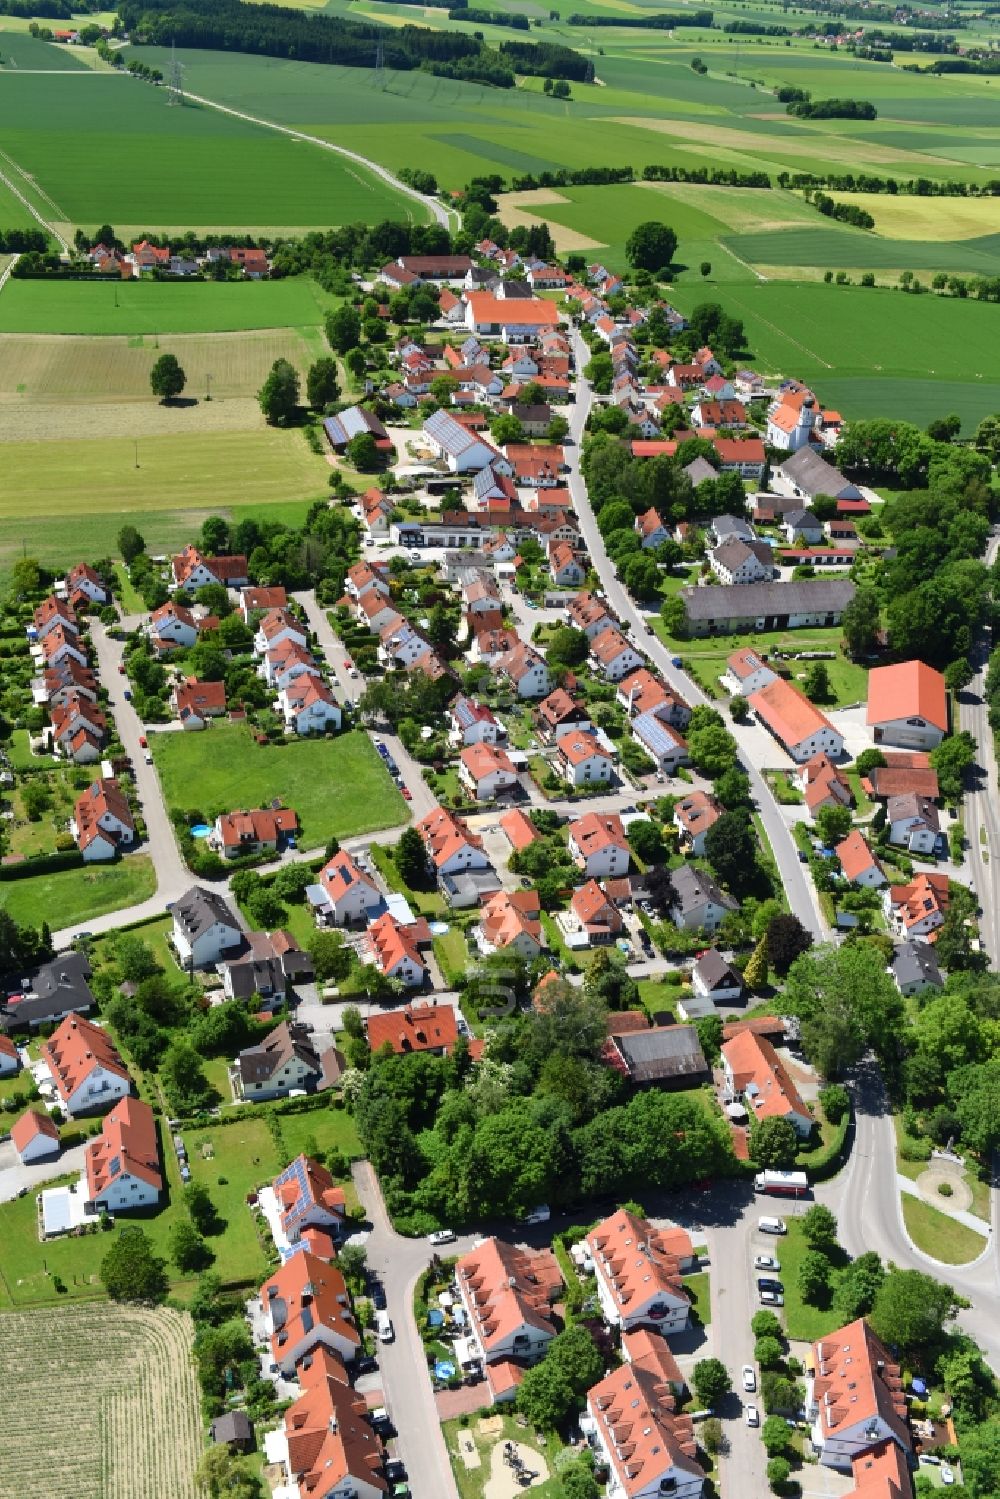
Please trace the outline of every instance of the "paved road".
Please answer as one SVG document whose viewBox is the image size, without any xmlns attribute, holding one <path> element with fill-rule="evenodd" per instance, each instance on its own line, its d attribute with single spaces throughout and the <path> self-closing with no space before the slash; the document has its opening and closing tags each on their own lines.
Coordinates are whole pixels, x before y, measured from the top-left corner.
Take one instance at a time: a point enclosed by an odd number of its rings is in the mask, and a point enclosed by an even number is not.
<svg viewBox="0 0 1000 1499">
<path fill-rule="evenodd" d="M 120 740 L 134 767 L 135 783 L 147 829 L 147 843 L 140 849 L 152 858 L 157 880 L 156 895 L 138 905 L 87 920 L 69 928 L 54 931 L 53 936 L 57 946 L 64 945 L 83 930 L 99 933 L 115 929 L 126 923 L 163 914 L 166 904 L 180 897 L 193 884 L 193 877 L 183 863 L 166 809 L 155 767 L 145 763 L 145 753 L 139 743 L 143 727 L 132 705 L 124 699 L 129 680 L 117 671 L 124 653 L 123 642 L 110 638 L 104 626 L 95 620 L 90 628 L 98 674 L 108 693 Z"/>
<path fill-rule="evenodd" d="M 854 1089 L 856 1124 L 851 1153 L 844 1170 L 832 1181 L 818 1186 L 814 1195 L 837 1213 L 840 1243 L 853 1257 L 871 1249 L 901 1267 L 918 1269 L 952 1285 L 973 1303 L 971 1310 L 961 1313 L 960 1321 L 979 1344 L 994 1370 L 1000 1373 L 1000 1265 L 996 1244 L 998 1209 L 996 1190 L 993 1194 L 993 1234 L 980 1259 L 967 1266 L 947 1266 L 934 1261 L 913 1246 L 905 1232 L 896 1180 L 895 1141 L 891 1112 L 877 1067 L 871 1062 L 861 1068 Z"/>
<path fill-rule="evenodd" d="M 379 1345 L 378 1354 L 384 1398 L 398 1435 L 397 1446 L 415 1495 L 441 1499 L 459 1499 L 437 1413 L 423 1346 L 412 1315 L 413 1295 L 417 1279 L 426 1268 L 432 1253 L 426 1241 L 406 1239 L 396 1233 L 389 1221 L 375 1175 L 367 1161 L 353 1167 L 355 1184 L 372 1229 L 366 1243 L 368 1265 L 382 1281 L 395 1334 L 394 1343 Z M 475 1241 L 466 1236 L 447 1248 L 447 1254 L 464 1254 Z"/>
<path fill-rule="evenodd" d="M 566 450 L 570 470 L 568 483 L 584 540 L 592 562 L 600 576 L 602 588 L 612 609 L 631 626 L 631 640 L 635 649 L 646 655 L 666 681 L 693 706 L 710 702 L 687 674 L 672 665 L 671 653 L 648 630 L 646 619 L 617 578 L 597 526 L 579 466 L 580 446 L 592 399 L 592 388 L 581 372 L 591 355 L 579 334 L 574 332 L 574 350 L 578 372 L 575 403 L 570 420 L 571 443 Z M 753 794 L 791 909 L 805 926 L 820 940 L 829 936 L 812 884 L 798 860 L 795 842 L 759 768 L 762 757 L 758 747 L 760 730 L 730 725 L 742 751 L 742 760 L 750 780 Z M 776 753 L 772 746 L 769 763 L 775 763 Z"/>
<path fill-rule="evenodd" d="M 967 791 L 962 810 L 968 843 L 967 862 L 981 909 L 980 926 L 981 939 L 993 967 L 1000 965 L 1000 794 L 993 740 L 984 693 L 986 670 L 993 639 L 992 632 L 983 630 L 974 645 L 971 657 L 975 672 L 972 682 L 959 695 L 959 727 L 970 731 L 978 745 L 976 771 Z M 993 537 L 988 546 L 985 561 L 991 567 L 1000 549 L 1000 537 Z"/>
</svg>

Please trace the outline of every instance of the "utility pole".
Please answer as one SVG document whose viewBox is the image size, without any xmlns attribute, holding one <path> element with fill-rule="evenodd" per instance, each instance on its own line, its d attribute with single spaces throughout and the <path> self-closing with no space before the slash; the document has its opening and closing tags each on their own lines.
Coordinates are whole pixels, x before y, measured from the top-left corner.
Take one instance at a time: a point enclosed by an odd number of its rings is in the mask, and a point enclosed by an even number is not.
<svg viewBox="0 0 1000 1499">
<path fill-rule="evenodd" d="M 211 389 L 212 374 L 206 371 L 206 381 L 207 385 L 206 402 L 211 402 L 212 398 Z"/>
<path fill-rule="evenodd" d="M 171 56 L 167 82 L 168 92 L 168 106 L 183 106 L 184 100 L 183 67 L 176 57 L 175 45 L 172 41 Z"/>
<path fill-rule="evenodd" d="M 384 91 L 385 87 L 384 50 L 384 44 L 381 39 L 377 41 L 374 75 L 374 85 L 377 90 Z"/>
</svg>

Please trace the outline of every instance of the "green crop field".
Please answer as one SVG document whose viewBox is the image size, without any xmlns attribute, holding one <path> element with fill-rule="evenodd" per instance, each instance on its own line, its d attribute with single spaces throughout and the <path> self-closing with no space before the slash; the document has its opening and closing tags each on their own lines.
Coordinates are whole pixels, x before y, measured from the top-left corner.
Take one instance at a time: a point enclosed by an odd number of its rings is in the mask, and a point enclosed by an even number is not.
<svg viewBox="0 0 1000 1499">
<path fill-rule="evenodd" d="M 166 800 L 171 809 L 198 809 L 209 818 L 224 810 L 265 806 L 275 797 L 296 811 L 302 824 L 304 847 L 322 846 L 331 835 L 342 838 L 407 822 L 407 808 L 366 735 L 351 731 L 338 737 L 263 747 L 257 746 L 245 726 L 218 723 L 202 735 L 159 733 L 149 738 Z"/>
<path fill-rule="evenodd" d="M 51 70 L 66 71 L 85 70 L 85 65 L 69 46 L 46 43 L 20 30 L 8 30 L 7 18 L 3 18 L 0 33 L 0 72 L 5 74 L 17 70 Z"/>
<path fill-rule="evenodd" d="M 5 153 L 49 195 L 52 221 L 67 228 L 110 220 L 117 227 L 150 228 L 183 224 L 188 227 L 283 228 L 422 216 L 421 207 L 360 167 L 321 148 L 189 101 L 184 108 L 169 108 L 167 92 L 119 74 L 86 71 L 48 76 L 9 73 L 0 92 L 0 129 Z"/>
<path fill-rule="evenodd" d="M 0 298 L 0 333 L 110 334 L 203 333 L 319 324 L 332 302 L 310 278 L 298 277 L 285 280 L 222 282 L 157 282 L 152 280 L 118 283 L 78 281 L 51 282 L 12 279 Z"/>
</svg>

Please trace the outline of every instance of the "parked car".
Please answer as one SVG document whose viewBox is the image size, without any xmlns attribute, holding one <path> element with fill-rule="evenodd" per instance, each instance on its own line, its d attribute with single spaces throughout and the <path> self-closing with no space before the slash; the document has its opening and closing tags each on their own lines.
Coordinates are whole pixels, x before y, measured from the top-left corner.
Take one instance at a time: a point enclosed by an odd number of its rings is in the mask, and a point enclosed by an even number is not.
<svg viewBox="0 0 1000 1499">
<path fill-rule="evenodd" d="M 370 1295 L 373 1305 L 377 1311 L 383 1309 L 387 1306 L 385 1291 L 380 1281 L 374 1278 L 370 1284 Z"/>
<path fill-rule="evenodd" d="M 757 1407 L 752 1405 L 747 1405 L 744 1409 L 744 1419 L 748 1427 L 755 1427 L 759 1426 L 759 1413 Z"/>
<path fill-rule="evenodd" d="M 522 1226 L 528 1226 L 540 1224 L 549 1221 L 552 1212 L 547 1204 L 540 1204 L 530 1210 L 520 1222 Z"/>
<path fill-rule="evenodd" d="M 779 1272 L 781 1267 L 778 1259 L 773 1256 L 760 1254 L 754 1257 L 754 1268 L 758 1270 Z"/>
<path fill-rule="evenodd" d="M 798 861 L 804 865 L 808 863 L 808 856 L 803 850 L 799 849 L 797 852 Z"/>
<path fill-rule="evenodd" d="M 125 690 L 124 695 L 125 701 L 131 703 L 132 701 L 132 692 L 129 690 Z"/>
<path fill-rule="evenodd" d="M 943 1485 L 952 1485 L 955 1481 L 955 1476 L 951 1467 L 946 1464 L 942 1464 L 940 1471 L 941 1481 Z"/>
<path fill-rule="evenodd" d="M 431 1245 L 438 1246 L 454 1242 L 456 1238 L 455 1231 L 446 1228 L 431 1232 L 428 1237 Z"/>
<path fill-rule="evenodd" d="M 404 800 L 408 801 L 412 801 L 412 794 L 409 789 L 405 785 L 400 788 Z"/>
<path fill-rule="evenodd" d="M 394 1327 L 387 1311 L 380 1310 L 376 1313 L 375 1322 L 375 1328 L 379 1341 L 383 1343 L 391 1343 L 394 1339 Z"/>
<path fill-rule="evenodd" d="M 406 1471 L 405 1466 L 401 1460 L 397 1458 L 388 1458 L 385 1464 L 385 1474 L 387 1479 L 393 1482 L 397 1482 L 406 1478 Z"/>
<path fill-rule="evenodd" d="M 756 1376 L 754 1368 L 750 1364 L 742 1367 L 742 1386 L 745 1392 L 752 1393 L 756 1391 Z"/>
<path fill-rule="evenodd" d="M 120 662 L 118 665 L 118 673 L 121 675 L 126 675 L 126 668 L 124 663 Z"/>
<path fill-rule="evenodd" d="M 780 1281 L 773 1278 L 765 1277 L 758 1277 L 757 1281 L 758 1289 L 762 1291 L 767 1290 L 779 1293 L 783 1293 L 783 1285 Z"/>
<path fill-rule="evenodd" d="M 783 1306 L 784 1302 L 783 1294 L 778 1293 L 770 1290 L 759 1290 L 759 1299 L 762 1305 L 767 1306 Z"/>
<path fill-rule="evenodd" d="M 139 740 L 139 744 L 142 749 L 146 749 L 148 747 L 147 743 L 147 739 L 145 735 L 140 735 Z"/>
<path fill-rule="evenodd" d="M 150 765 L 154 764 L 152 755 L 148 750 L 144 757 L 146 765 Z"/>
</svg>

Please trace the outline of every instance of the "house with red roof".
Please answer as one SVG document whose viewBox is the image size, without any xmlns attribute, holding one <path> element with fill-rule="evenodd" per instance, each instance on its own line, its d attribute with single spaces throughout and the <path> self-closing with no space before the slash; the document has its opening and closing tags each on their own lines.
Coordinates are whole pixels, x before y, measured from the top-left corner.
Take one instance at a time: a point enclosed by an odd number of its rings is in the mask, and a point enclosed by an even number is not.
<svg viewBox="0 0 1000 1499">
<path fill-rule="evenodd" d="M 845 879 L 855 886 L 868 889 L 877 889 L 886 884 L 887 880 L 879 860 L 872 851 L 863 833 L 853 828 L 846 838 L 836 845 L 835 852 Z"/>
<path fill-rule="evenodd" d="M 278 807 L 245 811 L 235 811 L 217 816 L 208 844 L 224 859 L 233 859 L 248 855 L 275 854 L 300 828 L 295 810 Z"/>
<path fill-rule="evenodd" d="M 265 1435 L 264 1444 L 267 1459 L 283 1476 L 274 1493 L 304 1499 L 338 1499 L 349 1494 L 361 1499 L 384 1499 L 390 1487 L 384 1476 L 384 1456 L 380 1440 L 368 1418 L 367 1401 L 351 1387 L 343 1362 L 326 1343 L 319 1343 L 300 1360 L 295 1371 L 302 1394 L 284 1411 L 280 1428 Z"/>
<path fill-rule="evenodd" d="M 456 1013 L 452 1005 L 445 1003 L 439 1005 L 428 1002 L 410 1005 L 397 1010 L 370 1014 L 365 1023 L 369 1047 L 374 1055 L 385 1045 L 390 1045 L 395 1054 L 404 1055 L 420 1051 L 438 1055 L 447 1055 L 455 1048 L 458 1038 Z"/>
<path fill-rule="evenodd" d="M 586 570 L 577 557 L 572 545 L 564 541 L 552 541 L 548 548 L 548 561 L 550 574 L 553 582 L 557 587 L 576 587 L 583 583 L 586 575 Z"/>
<path fill-rule="evenodd" d="M 100 779 L 92 783 L 76 802 L 69 828 L 86 863 L 114 859 L 122 849 L 130 846 L 135 839 L 135 822 L 126 797 L 115 779 Z"/>
<path fill-rule="evenodd" d="M 681 1330 L 688 1326 L 691 1302 L 682 1282 L 682 1265 L 692 1263 L 693 1253 L 690 1237 L 684 1229 L 661 1229 L 626 1209 L 619 1209 L 596 1226 L 586 1237 L 585 1243 L 592 1259 L 601 1308 L 606 1322 L 625 1331 L 642 1326 L 651 1326 L 663 1334 Z"/>
<path fill-rule="evenodd" d="M 149 621 L 149 632 L 154 649 L 160 651 L 191 647 L 198 637 L 198 624 L 194 614 L 183 606 L 168 602 L 152 612 Z"/>
<path fill-rule="evenodd" d="M 260 1294 L 265 1330 L 271 1348 L 271 1360 L 286 1378 L 293 1377 L 297 1368 L 309 1355 L 325 1349 L 344 1362 L 353 1361 L 361 1345 L 361 1336 L 356 1325 L 344 1277 L 336 1265 L 325 1262 L 306 1249 L 290 1256 L 262 1285 Z"/>
<path fill-rule="evenodd" d="M 536 889 L 511 891 L 498 891 L 482 904 L 480 923 L 474 934 L 481 951 L 488 955 L 498 951 L 511 950 L 530 962 L 539 956 L 543 946 L 543 935 L 540 917 L 540 899 Z"/>
<path fill-rule="evenodd" d="M 613 777 L 613 761 L 611 756 L 592 733 L 576 730 L 561 736 L 557 741 L 554 764 L 556 770 L 571 786 L 581 787 L 610 781 Z"/>
<path fill-rule="evenodd" d="M 333 1176 L 325 1166 L 307 1154 L 300 1154 L 276 1177 L 269 1190 L 273 1196 L 280 1233 L 275 1236 L 276 1245 L 283 1256 L 301 1247 L 310 1249 L 324 1238 L 335 1242 L 343 1232 L 347 1210 L 345 1189 L 335 1184 Z M 333 1254 L 319 1258 L 333 1258 Z"/>
<path fill-rule="evenodd" d="M 279 705 L 287 727 L 292 728 L 299 735 L 324 733 L 331 729 L 339 730 L 342 724 L 342 710 L 329 684 L 320 677 L 304 673 L 280 689 L 279 696 Z"/>
<path fill-rule="evenodd" d="M 438 877 L 455 875 L 469 871 L 490 869 L 490 863 L 479 836 L 471 831 L 464 819 L 444 808 L 436 806 L 415 826 L 424 843 L 428 858 Z"/>
<path fill-rule="evenodd" d="M 587 944 L 591 946 L 608 944 L 620 936 L 624 929 L 624 921 L 615 903 L 596 880 L 590 880 L 575 890 L 570 903 L 570 910 L 580 933 L 586 937 Z"/>
<path fill-rule="evenodd" d="M 794 775 L 795 784 L 802 793 L 810 815 L 814 820 L 823 807 L 852 806 L 853 795 L 849 781 L 843 771 L 823 752 L 807 760 Z"/>
<path fill-rule="evenodd" d="M 823 1464 L 847 1472 L 856 1458 L 888 1442 L 894 1442 L 906 1457 L 912 1450 L 907 1403 L 904 1395 L 900 1367 L 863 1317 L 813 1343 L 807 1365 L 805 1410 L 812 1424 L 811 1441 Z"/>
<path fill-rule="evenodd" d="M 589 711 L 563 688 L 555 689 L 539 703 L 533 715 L 535 725 L 540 737 L 547 743 L 558 743 L 565 736 L 576 733 L 590 733 L 592 726 Z"/>
<path fill-rule="evenodd" d="M 386 977 L 397 979 L 406 987 L 422 987 L 428 972 L 427 966 L 420 953 L 416 939 L 410 928 L 402 924 L 388 911 L 367 928 L 367 942 L 370 958 Z"/>
<path fill-rule="evenodd" d="M 598 1462 L 609 1474 L 608 1493 L 628 1499 L 653 1499 L 667 1493 L 675 1499 L 698 1499 L 704 1490 L 705 1473 L 698 1459 L 698 1449 L 691 1416 L 679 1414 L 672 1385 L 659 1368 L 628 1361 L 588 1390 L 586 1428 Z"/>
<path fill-rule="evenodd" d="M 83 693 L 74 690 L 67 693 L 61 705 L 52 711 L 51 737 L 53 748 L 78 764 L 89 764 L 99 760 L 106 735 L 106 718 Z"/>
<path fill-rule="evenodd" d="M 610 682 L 617 682 L 643 665 L 643 659 L 615 626 L 604 629 L 591 640 L 589 658 L 591 668 Z"/>
<path fill-rule="evenodd" d="M 66 1017 L 41 1049 L 41 1055 L 49 1070 L 62 1108 L 73 1116 L 102 1112 L 131 1091 L 132 1081 L 125 1064 L 107 1032 L 81 1015 L 73 1014 Z"/>
<path fill-rule="evenodd" d="M 616 814 L 600 814 L 590 811 L 572 822 L 568 829 L 568 846 L 570 855 L 576 865 L 590 878 L 602 879 L 627 874 L 631 855 L 621 818 Z"/>
<path fill-rule="evenodd" d="M 278 586 L 265 587 L 261 586 L 248 586 L 240 591 L 239 611 L 245 623 L 252 624 L 257 614 L 273 609 L 287 606 L 288 596 L 285 588 Z"/>
<path fill-rule="evenodd" d="M 499 820 L 499 824 L 509 843 L 513 852 L 520 852 L 536 843 L 542 836 L 528 815 L 521 808 L 515 808 L 503 814 Z"/>
<path fill-rule="evenodd" d="M 210 720 L 224 715 L 226 711 L 226 691 L 224 682 L 199 681 L 195 676 L 190 676 L 175 685 L 171 694 L 171 703 L 185 731 L 200 731 L 206 728 Z"/>
<path fill-rule="evenodd" d="M 945 874 L 920 872 L 908 885 L 890 886 L 883 893 L 883 908 L 893 931 L 903 938 L 921 937 L 929 941 L 934 941 L 934 934 L 944 921 L 950 901 L 949 881 Z"/>
<path fill-rule="evenodd" d="M 20 1058 L 16 1044 L 9 1035 L 4 1032 L 0 1032 L 0 1079 L 15 1075 L 19 1070 L 21 1065 Z"/>
<path fill-rule="evenodd" d="M 521 1371 L 541 1358 L 558 1329 L 552 1308 L 563 1289 L 563 1276 L 551 1249 L 534 1249 L 489 1237 L 459 1259 L 456 1266 L 456 1282 L 476 1355 L 484 1367 L 513 1361 Z M 511 1381 L 508 1398 L 512 1398 L 518 1381 Z"/>
<path fill-rule="evenodd" d="M 352 855 L 341 848 L 326 864 L 320 872 L 318 879 L 322 901 L 318 897 L 314 908 L 327 924 L 338 926 L 367 923 L 369 913 L 381 906 L 383 899 L 382 893 L 371 875 L 360 867 Z"/>
<path fill-rule="evenodd" d="M 723 814 L 724 809 L 713 794 L 696 789 L 675 803 L 673 813 L 673 822 L 679 833 L 684 847 L 696 857 L 705 857 L 705 836 Z"/>
<path fill-rule="evenodd" d="M 797 763 L 803 763 L 821 753 L 838 759 L 844 752 L 844 738 L 830 721 L 805 695 L 798 687 L 780 678 L 749 695 L 748 701 L 755 716 Z"/>
<path fill-rule="evenodd" d="M 813 1126 L 813 1119 L 787 1070 L 770 1041 L 750 1030 L 743 1030 L 722 1045 L 721 1051 L 726 1090 L 732 1099 L 742 1098 L 752 1121 L 776 1116 L 788 1120 L 800 1138 L 808 1138 Z"/>
<path fill-rule="evenodd" d="M 464 746 L 459 757 L 459 779 L 478 801 L 493 801 L 499 795 L 518 784 L 518 773 L 506 752 L 491 744 L 479 742 Z"/>
<path fill-rule="evenodd" d="M 217 583 L 229 588 L 242 588 L 249 584 L 247 559 L 245 555 L 207 556 L 190 544 L 172 558 L 171 565 L 175 585 L 191 595 L 207 583 Z"/>
<path fill-rule="evenodd" d="M 868 688 L 867 721 L 876 745 L 887 744 L 920 751 L 929 751 L 938 745 L 948 732 L 949 724 L 947 694 L 943 674 L 920 661 L 911 661 L 875 668 L 869 673 Z"/>
<path fill-rule="evenodd" d="M 55 616 L 51 622 L 51 626 L 41 638 L 40 643 L 46 668 L 56 668 L 66 659 L 75 661 L 77 665 L 85 668 L 88 664 L 88 655 L 86 645 L 80 638 L 75 621 L 71 624 L 59 616 Z"/>
<path fill-rule="evenodd" d="M 151 1107 L 139 1098 L 123 1097 L 105 1118 L 100 1133 L 87 1144 L 85 1155 L 85 1173 L 88 1214 L 105 1213 L 115 1214 L 155 1206 L 159 1201 L 163 1188 L 156 1123 Z"/>
<path fill-rule="evenodd" d="M 59 1129 L 49 1113 L 37 1108 L 28 1108 L 18 1118 L 10 1130 L 10 1138 L 21 1164 L 29 1165 L 58 1157 L 61 1152 Z"/>
<path fill-rule="evenodd" d="M 46 598 L 33 612 L 33 626 L 39 640 L 44 640 L 51 630 L 60 625 L 69 636 L 79 636 L 80 626 L 73 608 L 63 599 L 53 594 Z"/>
</svg>

